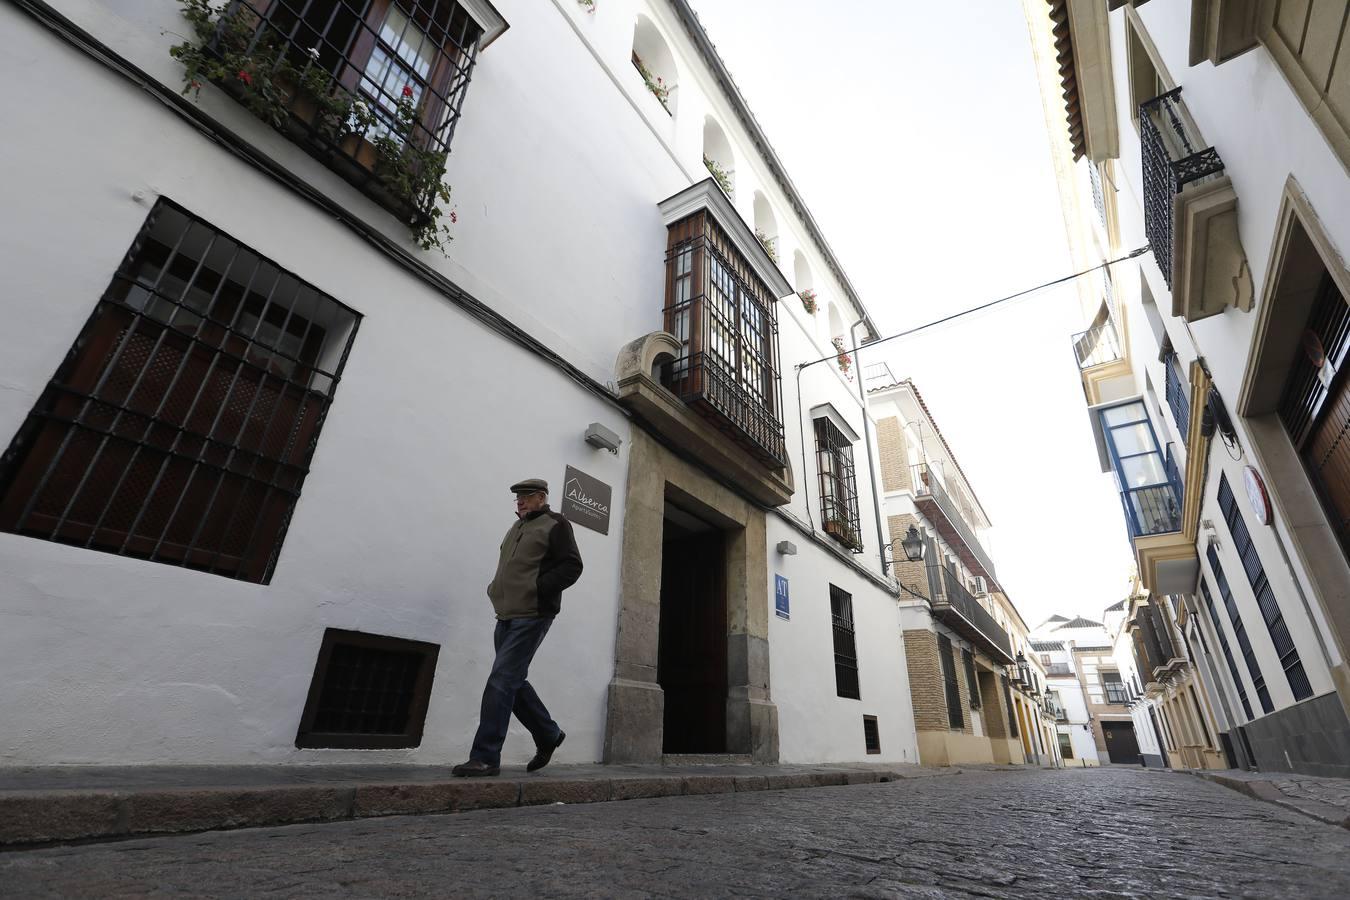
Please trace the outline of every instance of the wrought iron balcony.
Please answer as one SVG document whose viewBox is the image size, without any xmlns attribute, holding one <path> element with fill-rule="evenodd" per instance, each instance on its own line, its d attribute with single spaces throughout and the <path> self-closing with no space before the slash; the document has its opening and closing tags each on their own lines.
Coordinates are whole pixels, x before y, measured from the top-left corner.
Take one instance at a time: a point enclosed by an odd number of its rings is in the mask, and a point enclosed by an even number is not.
<svg viewBox="0 0 1350 900">
<path fill-rule="evenodd" d="M 1113 322 L 1107 321 L 1072 336 L 1074 352 L 1080 369 L 1086 369 L 1122 359 L 1119 339 Z"/>
<path fill-rule="evenodd" d="M 932 580 L 941 585 L 941 592 L 936 595 L 933 604 L 934 615 L 941 619 L 964 637 L 980 645 L 1000 664 L 1008 664 L 1014 661 L 1011 642 L 1007 634 L 994 618 L 966 589 L 955 574 L 944 568 L 939 568 L 940 577 Z"/>
<path fill-rule="evenodd" d="M 1063 677 L 1067 676 L 1072 677 L 1074 674 L 1072 667 L 1065 663 L 1053 663 L 1045 666 L 1047 677 Z"/>
<path fill-rule="evenodd" d="M 1150 245 L 1168 286 L 1172 288 L 1174 251 L 1176 247 L 1174 225 L 1175 199 L 1187 186 L 1223 176 L 1224 165 L 1215 148 L 1205 147 L 1188 124 L 1180 98 L 1181 91 L 1180 86 L 1140 105 L 1140 118 L 1143 170 L 1145 228 Z"/>
<path fill-rule="evenodd" d="M 912 466 L 912 482 L 916 493 L 915 502 L 921 512 L 934 526 L 945 541 L 956 550 L 963 563 L 973 571 L 993 584 L 997 584 L 996 573 L 991 559 L 976 537 L 973 527 L 968 523 L 963 513 L 943 487 L 937 474 L 926 463 Z"/>
</svg>

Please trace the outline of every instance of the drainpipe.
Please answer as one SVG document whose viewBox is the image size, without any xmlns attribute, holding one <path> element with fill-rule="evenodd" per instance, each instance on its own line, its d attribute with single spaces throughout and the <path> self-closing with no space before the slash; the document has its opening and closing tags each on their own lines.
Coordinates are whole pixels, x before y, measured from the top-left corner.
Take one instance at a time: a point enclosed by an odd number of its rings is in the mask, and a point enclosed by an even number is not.
<svg viewBox="0 0 1350 900">
<path fill-rule="evenodd" d="M 860 355 L 861 343 L 855 337 L 855 328 L 865 323 L 866 319 L 860 318 L 849 329 L 850 342 L 855 348 L 854 361 L 858 382 L 858 389 L 864 425 L 864 436 L 867 454 L 869 475 L 876 518 L 879 560 L 883 577 L 888 574 L 888 566 L 885 556 L 886 543 L 882 523 L 882 498 L 879 494 L 872 451 L 869 414 L 866 401 L 864 380 Z"/>
</svg>

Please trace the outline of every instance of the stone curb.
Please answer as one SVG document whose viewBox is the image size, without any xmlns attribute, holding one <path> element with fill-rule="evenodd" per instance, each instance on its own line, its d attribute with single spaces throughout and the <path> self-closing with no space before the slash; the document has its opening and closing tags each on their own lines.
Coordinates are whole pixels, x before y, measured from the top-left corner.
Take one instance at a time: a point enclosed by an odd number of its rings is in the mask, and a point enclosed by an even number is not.
<svg viewBox="0 0 1350 900">
<path fill-rule="evenodd" d="M 898 781 L 929 776 L 880 770 L 757 775 L 712 774 L 578 779 L 477 780 L 396 783 L 386 782 L 216 788 L 174 788 L 135 790 L 86 790 L 18 791 L 0 793 L 0 848 L 11 849 L 33 845 L 124 838 L 147 835 L 338 821 L 383 816 L 444 813 L 561 803 L 574 804 L 674 796 L 808 788 Z"/>
<path fill-rule="evenodd" d="M 1327 824 L 1350 829 L 1350 817 L 1345 809 L 1310 799 L 1294 799 L 1283 793 L 1271 781 L 1240 779 L 1215 773 L 1191 771 L 1187 773 L 1243 794 L 1254 799 L 1273 804 Z"/>
</svg>

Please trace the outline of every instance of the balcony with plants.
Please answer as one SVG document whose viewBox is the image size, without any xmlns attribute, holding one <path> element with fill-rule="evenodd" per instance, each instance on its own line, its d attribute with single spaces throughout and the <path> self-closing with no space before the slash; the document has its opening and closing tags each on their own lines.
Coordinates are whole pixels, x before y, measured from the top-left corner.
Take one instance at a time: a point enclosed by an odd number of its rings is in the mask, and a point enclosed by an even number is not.
<svg viewBox="0 0 1350 900">
<path fill-rule="evenodd" d="M 457 214 L 450 207 L 450 188 L 444 179 L 450 145 L 485 28 L 458 3 L 415 0 L 375 0 L 357 7 L 335 0 L 300 4 L 237 0 L 224 5 L 206 0 L 179 0 L 191 32 L 169 51 L 183 66 L 184 94 L 198 95 L 208 83 L 220 88 L 266 124 L 282 133 L 404 222 L 418 247 L 445 249 Z"/>
</svg>

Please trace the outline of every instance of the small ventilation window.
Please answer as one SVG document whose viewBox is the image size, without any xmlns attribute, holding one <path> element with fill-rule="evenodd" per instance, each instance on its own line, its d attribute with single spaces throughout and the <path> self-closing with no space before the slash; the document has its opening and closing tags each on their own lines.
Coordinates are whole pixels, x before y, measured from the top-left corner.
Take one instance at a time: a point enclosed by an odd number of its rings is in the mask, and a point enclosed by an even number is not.
<svg viewBox="0 0 1350 900">
<path fill-rule="evenodd" d="M 295 744 L 301 748 L 386 749 L 417 747 L 420 743 L 440 645 L 329 628 L 325 633 Z"/>
<path fill-rule="evenodd" d="M 877 717 L 873 716 L 864 716 L 863 719 L 866 753 L 870 755 L 875 754 L 880 754 L 881 750 L 879 733 L 879 729 Z"/>
</svg>

